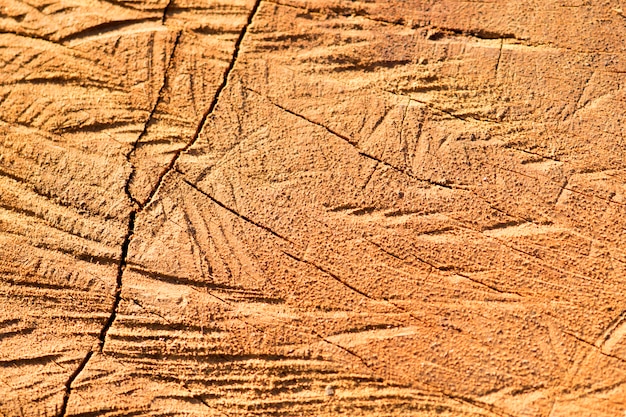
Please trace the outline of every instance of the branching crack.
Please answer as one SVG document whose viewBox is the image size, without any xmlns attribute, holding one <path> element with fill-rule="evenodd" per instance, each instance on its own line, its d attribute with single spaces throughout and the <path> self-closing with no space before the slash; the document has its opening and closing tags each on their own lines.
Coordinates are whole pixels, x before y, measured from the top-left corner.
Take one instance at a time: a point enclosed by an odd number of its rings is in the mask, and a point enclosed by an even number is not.
<svg viewBox="0 0 626 417">
<path fill-rule="evenodd" d="M 110 315 L 99 334 L 99 353 L 103 352 L 105 341 L 109 331 L 116 319 L 118 307 L 122 299 L 122 277 L 127 265 L 128 250 L 134 234 L 136 216 L 142 212 L 149 204 L 158 190 L 166 175 L 172 171 L 181 154 L 191 147 L 197 140 L 201 130 L 208 117 L 213 113 L 222 92 L 227 84 L 230 74 L 236 62 L 243 39 L 260 5 L 260 0 L 257 0 L 250 13 L 246 24 L 243 28 L 235 44 L 233 56 L 227 69 L 224 74 L 223 82 L 218 88 L 209 108 L 203 116 L 191 141 L 182 149 L 175 154 L 166 170 L 159 178 L 157 183 L 151 191 L 148 198 L 143 204 L 136 201 L 130 193 L 130 183 L 134 175 L 134 166 L 126 182 L 124 189 L 129 198 L 137 207 L 132 210 L 129 215 L 127 231 L 125 238 L 122 244 L 120 260 L 117 275 L 114 301 Z M 81 362 L 79 366 L 69 378 L 65 385 L 65 392 L 60 410 L 57 414 L 58 417 L 65 417 L 72 389 L 72 385 L 85 368 L 95 352 L 91 349 Z M 142 132 L 139 136 L 133 147 L 126 157 L 129 161 L 132 153 L 141 139 L 146 133 L 148 127 L 155 113 L 165 86 L 167 82 L 168 71 L 172 64 L 175 52 L 180 40 L 182 32 L 179 30 L 172 50 L 167 70 L 165 71 L 163 83 L 159 91 L 158 97 Z M 164 25 L 166 19 L 171 0 L 163 11 L 162 21 Z M 224 205 L 213 199 L 219 205 L 227 209 Z M 208 405 L 203 400 L 203 404 Z M 270 230 L 273 234 L 278 235 Z M 241 218 L 246 218 L 240 215 Z"/>
<path fill-rule="evenodd" d="M 102 352 L 104 347 L 105 340 L 109 330 L 116 319 L 117 311 L 121 300 L 122 278 L 127 265 L 127 258 L 129 246 L 134 233 L 135 224 L 135 220 L 137 212 L 135 211 L 130 212 L 127 233 L 122 246 L 122 251 L 118 268 L 116 283 L 115 298 L 109 318 L 102 329 L 99 335 L 99 351 Z"/>
<path fill-rule="evenodd" d="M 247 22 L 242 29 L 235 43 L 232 58 L 224 73 L 222 82 L 217 89 L 213 99 L 207 110 L 203 115 L 198 124 L 195 132 L 190 141 L 182 148 L 176 152 L 165 170 L 161 174 L 148 196 L 143 206 L 148 206 L 161 186 L 165 178 L 173 169 L 182 154 L 186 152 L 196 143 L 203 128 L 207 120 L 213 113 L 225 88 L 227 85 L 232 71 L 238 58 L 242 42 L 258 10 L 261 0 L 256 0 L 248 16 Z"/>
<path fill-rule="evenodd" d="M 203 114 L 190 141 L 181 149 L 176 152 L 154 185 L 145 201 L 139 202 L 131 194 L 129 187 L 135 175 L 135 168 L 131 162 L 132 169 L 124 189 L 129 198 L 136 206 L 129 214 L 127 232 L 122 244 L 120 260 L 118 266 L 114 301 L 110 315 L 99 334 L 99 353 L 103 352 L 105 342 L 109 331 L 115 322 L 120 302 L 127 299 L 122 297 L 122 278 L 127 266 L 128 251 L 135 232 L 135 219 L 152 201 L 168 175 L 177 170 L 176 165 L 181 156 L 197 142 L 201 132 L 207 121 L 213 114 L 227 85 L 238 58 L 242 42 L 260 5 L 260 0 L 256 0 L 247 21 L 235 43 L 233 55 L 220 84 L 207 110 Z M 375 156 L 363 152 L 351 138 L 267 99 L 270 103 L 286 112 L 321 128 L 355 148 L 359 155 L 376 162 L 363 188 L 367 186 L 379 165 L 385 166 L 416 180 L 441 188 L 467 190 L 459 186 L 414 176 L 410 171 L 393 165 Z M 311 261 L 283 252 L 294 260 L 308 264 L 364 297 L 374 301 L 384 301 L 419 321 L 424 322 L 408 310 L 386 298 L 378 299 L 371 296 L 346 282 L 335 274 Z M 164 75 L 163 82 L 154 105 L 141 133 L 126 156 L 129 162 L 140 141 L 147 133 L 148 128 L 152 122 L 166 86 L 168 75 L 182 32 L 179 31 L 172 49 L 169 63 Z M 218 206 L 248 223 L 262 229 L 280 239 L 291 242 L 270 228 L 229 207 L 182 176 L 182 181 L 209 199 Z M 73 385 L 96 351 L 91 349 L 85 356 L 65 384 L 65 391 L 59 417 L 65 417 Z M 478 407 L 497 415 L 504 415 L 494 406 L 474 399 L 452 394 L 435 387 L 435 391 L 448 398 Z M 505 38 L 515 38 L 514 35 L 505 34 L 473 33 L 463 32 L 452 29 L 441 29 L 455 33 L 485 39 L 495 39 L 491 36 L 500 36 L 501 43 L 495 68 L 496 76 L 499 67 Z M 313 334 L 320 339 L 344 351 L 361 361 L 367 368 L 372 369 L 364 358 L 353 351 L 329 340 L 314 330 Z M 419 102 L 459 120 L 480 120 L 470 117 L 460 116 L 441 109 L 434 108 L 431 103 L 410 99 Z M 599 351 L 602 355 L 625 361 L 619 357 L 605 353 L 600 348 L 571 333 L 564 332 Z M 499 293 L 521 295 L 515 292 L 506 292 L 462 274 L 457 274 Z M 205 402 L 201 395 L 194 394 L 193 398 L 210 408 L 217 410 L 224 415 L 229 415 Z M 163 11 L 161 20 L 164 25 L 173 0 L 169 0 Z M 402 23 L 385 21 L 367 16 L 361 16 L 366 19 L 383 23 L 406 26 Z M 430 262 L 417 258 L 422 262 L 437 270 L 443 269 Z M 490 205 L 493 209 L 503 213 L 510 217 L 516 217 Z M 388 252 L 392 257 L 402 259 L 396 255 Z M 131 301 L 144 308 L 137 300 Z M 217 296 L 210 294 L 221 301 L 227 303 Z M 474 193 L 479 199 L 486 200 Z M 406 116 L 406 108 L 403 121 Z"/>
</svg>

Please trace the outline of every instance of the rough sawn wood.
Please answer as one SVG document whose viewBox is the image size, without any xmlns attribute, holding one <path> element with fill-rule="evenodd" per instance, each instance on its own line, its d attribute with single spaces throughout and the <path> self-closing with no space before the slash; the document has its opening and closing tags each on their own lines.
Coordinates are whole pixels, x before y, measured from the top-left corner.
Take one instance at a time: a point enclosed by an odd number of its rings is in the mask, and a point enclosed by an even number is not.
<svg viewBox="0 0 626 417">
<path fill-rule="evenodd" d="M 391 0 L 169 0 L 0 0 L 0 416 L 186 415 L 253 416 L 624 416 L 626 403 L 626 13 L 619 2 L 500 0 L 493 2 Z"/>
</svg>

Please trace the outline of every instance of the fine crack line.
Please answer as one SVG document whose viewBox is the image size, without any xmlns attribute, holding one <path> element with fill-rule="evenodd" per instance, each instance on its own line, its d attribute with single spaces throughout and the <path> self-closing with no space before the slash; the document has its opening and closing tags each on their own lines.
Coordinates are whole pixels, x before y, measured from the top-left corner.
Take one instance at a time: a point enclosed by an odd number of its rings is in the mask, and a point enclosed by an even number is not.
<svg viewBox="0 0 626 417">
<path fill-rule="evenodd" d="M 468 191 L 461 187 L 449 185 L 445 183 L 429 179 L 417 177 L 409 172 L 405 170 L 395 166 L 383 160 L 371 155 L 361 151 L 357 148 L 359 155 L 377 162 L 380 164 L 400 173 L 414 180 L 430 184 L 437 187 L 453 190 L 460 189 L 464 191 Z"/>
<path fill-rule="evenodd" d="M 500 64 L 501 60 L 503 47 L 504 43 L 504 38 L 501 38 L 501 41 L 499 50 L 497 60 L 495 67 L 495 76 L 497 77 Z"/>
<path fill-rule="evenodd" d="M 555 162 L 564 163 L 560 159 L 529 150 L 520 148 L 517 148 L 508 144 L 507 143 L 504 147 L 505 149 L 509 149 L 523 153 L 540 157 L 543 159 L 550 160 Z"/>
<path fill-rule="evenodd" d="M 128 250 L 134 231 L 134 223 L 137 212 L 133 210 L 129 216 L 129 221 L 126 235 L 122 246 L 119 265 L 117 273 L 114 300 L 109 317 L 100 332 L 98 338 L 98 352 L 102 353 L 107 335 L 116 318 L 119 305 L 122 299 L 121 293 L 122 287 L 122 277 L 127 264 L 127 258 Z M 72 385 L 87 365 L 94 353 L 92 348 L 86 355 L 78 367 L 70 376 L 65 385 L 65 390 L 60 410 L 57 417 L 65 417 L 72 389 Z"/>
<path fill-rule="evenodd" d="M 142 17 L 132 19 L 116 20 L 104 22 L 67 35 L 59 38 L 57 42 L 66 45 L 72 41 L 79 40 L 84 40 L 93 37 L 103 36 L 105 34 L 112 33 L 132 25 L 150 22 L 158 22 L 161 20 L 157 17 Z"/>
<path fill-rule="evenodd" d="M 519 292 L 502 290 L 493 285 L 481 281 L 461 272 L 454 272 L 455 274 L 467 279 L 479 285 L 487 288 L 504 295 L 515 295 L 521 297 L 525 296 Z M 427 260 L 419 256 L 415 255 L 414 256 L 417 260 L 430 268 L 429 275 L 434 270 L 438 271 L 442 273 L 446 272 L 442 267 L 437 265 L 433 262 Z M 368 239 L 364 239 L 386 254 L 401 261 L 405 261 L 406 259 L 394 254 L 375 242 Z M 478 232 L 471 228 L 465 227 L 460 223 L 455 226 L 475 232 Z M 505 245 L 498 240 L 501 244 Z"/>
<path fill-rule="evenodd" d="M 226 417 L 230 417 L 231 415 L 216 407 L 211 405 L 206 401 L 204 400 L 200 394 L 196 394 L 188 387 L 186 383 L 182 385 L 184 386 L 182 387 L 189 391 L 193 398 L 204 405 L 205 406 L 211 409 L 216 411 L 222 415 Z"/>
<path fill-rule="evenodd" d="M 10 31 L 0 30 L 0 35 L 10 35 L 14 36 L 38 41 L 42 41 L 50 43 L 56 46 L 64 47 L 70 49 L 70 48 L 63 44 L 59 41 L 54 40 L 45 36 L 34 33 L 24 32 Z"/>
<path fill-rule="evenodd" d="M 613 334 L 616 330 L 626 319 L 626 310 L 623 310 L 616 318 L 611 321 L 595 344 L 598 348 L 602 348 L 611 338 Z"/>
<path fill-rule="evenodd" d="M 282 251 L 285 255 L 299 262 L 304 263 L 313 267 L 332 278 L 336 281 L 353 291 L 362 296 L 370 300 L 375 301 L 379 301 L 363 291 L 346 282 L 337 275 L 322 267 L 311 261 L 301 258 L 289 253 Z"/>
<path fill-rule="evenodd" d="M 222 82 L 218 88 L 209 107 L 202 117 L 191 140 L 182 148 L 177 151 L 166 168 L 159 177 L 156 184 L 152 189 L 141 208 L 149 205 L 160 188 L 166 176 L 173 170 L 175 165 L 183 153 L 187 152 L 197 141 L 202 130 L 208 118 L 212 115 L 227 84 L 238 58 L 242 43 L 253 20 L 260 6 L 261 0 L 256 0 L 248 16 L 247 22 L 242 29 L 239 36 L 235 42 L 233 56 L 224 74 Z"/>
<path fill-rule="evenodd" d="M 510 291 L 502 290 L 493 285 L 489 284 L 477 279 L 473 278 L 470 276 L 466 274 L 457 272 L 457 276 L 458 275 L 475 283 L 481 286 L 483 286 L 495 292 L 505 295 L 515 295 L 523 298 L 525 296 L 524 295 L 518 292 L 514 291 Z"/>
<path fill-rule="evenodd" d="M 101 353 L 103 350 L 107 334 L 116 318 L 117 312 L 121 299 L 122 281 L 122 277 L 127 265 L 127 258 L 129 246 L 134 233 L 135 221 L 137 211 L 130 211 L 127 233 L 124 241 L 122 245 L 122 251 L 119 265 L 116 283 L 115 299 L 110 316 L 99 334 L 99 352 Z"/>
<path fill-rule="evenodd" d="M 324 342 L 337 348 L 345 352 L 359 360 L 373 375 L 375 375 L 375 371 L 369 363 L 361 356 L 352 350 L 348 348 L 337 343 L 331 341 L 317 332 L 313 328 L 312 332 L 314 335 Z"/>
<path fill-rule="evenodd" d="M 571 113 L 567 114 L 563 121 L 564 122 L 576 115 L 577 111 L 582 110 L 585 106 L 580 106 L 580 103 L 588 87 L 591 80 L 596 74 L 596 70 L 593 70 L 582 86 L 580 93 L 578 97 L 574 103 L 574 109 Z"/>
<path fill-rule="evenodd" d="M 267 231 L 284 240 L 289 241 L 285 238 L 275 233 L 271 229 L 252 220 L 228 207 L 184 178 L 182 180 L 187 184 L 202 194 L 221 207 L 238 217 L 262 229 Z M 345 282 L 336 275 L 317 265 L 312 262 L 302 259 L 283 251 L 283 253 L 297 261 L 308 264 L 326 274 L 355 292 L 373 301 L 378 301 L 360 290 Z M 333 342 L 312 329 L 312 333 L 322 341 L 339 349 L 358 359 L 366 368 L 373 372 L 374 370 L 363 357 L 350 349 L 339 344 Z M 211 296 L 215 298 L 219 301 L 227 305 L 232 307 L 232 305 L 222 298 L 209 291 L 205 291 Z M 263 331 L 245 320 L 238 318 L 244 323 L 251 326 L 260 331 Z M 207 406 L 210 406 L 201 399 L 193 396 Z M 138 305 L 143 308 L 136 300 L 132 300 Z"/>
<path fill-rule="evenodd" d="M 368 176 L 364 184 L 361 188 L 362 191 L 366 191 L 365 190 L 369 184 L 375 173 L 378 168 L 379 163 L 377 162 L 376 162 L 371 172 Z"/>
<path fill-rule="evenodd" d="M 287 256 L 295 260 L 312 266 L 321 272 L 329 276 L 341 284 L 345 286 L 354 292 L 372 301 L 384 302 L 390 305 L 394 308 L 407 314 L 412 318 L 430 327 L 431 324 L 414 315 L 409 311 L 399 306 L 387 299 L 378 299 L 353 286 L 345 281 L 335 274 L 320 266 L 312 262 L 284 251 L 281 252 Z M 192 183 L 183 177 L 181 180 L 221 207 L 238 217 L 288 242 L 294 244 L 291 241 L 279 235 L 268 227 L 261 224 L 239 213 L 225 205 L 221 202 L 202 190 Z M 213 296 L 224 302 L 222 299 L 209 292 Z M 176 170 L 179 174 L 181 172 Z"/>
<path fill-rule="evenodd" d="M 447 115 L 457 120 L 468 122 L 475 122 L 496 123 L 500 123 L 486 118 L 478 118 L 471 115 L 462 115 L 456 114 L 450 111 L 443 108 L 437 107 L 434 103 L 418 99 L 410 95 L 383 89 L 381 91 L 395 96 L 408 98 L 410 100 L 421 104 L 436 112 Z"/>
<path fill-rule="evenodd" d="M 76 379 L 86 366 L 93 354 L 93 350 L 90 350 L 83 359 L 79 365 L 76 369 L 70 376 L 67 381 L 65 385 L 65 389 L 61 407 L 57 415 L 63 417 L 66 415 L 69 399 L 71 392 L 71 386 Z"/>
</svg>

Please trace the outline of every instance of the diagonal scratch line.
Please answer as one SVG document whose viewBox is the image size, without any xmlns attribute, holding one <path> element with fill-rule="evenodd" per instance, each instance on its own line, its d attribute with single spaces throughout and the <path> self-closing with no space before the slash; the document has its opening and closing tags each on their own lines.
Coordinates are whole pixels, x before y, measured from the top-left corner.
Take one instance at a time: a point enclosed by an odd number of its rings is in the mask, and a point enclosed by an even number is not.
<svg viewBox="0 0 626 417">
<path fill-rule="evenodd" d="M 522 294 L 514 291 L 508 291 L 502 290 L 493 285 L 483 282 L 468 275 L 460 272 L 456 272 L 454 273 L 473 282 L 479 285 L 487 288 L 498 293 L 506 295 L 515 295 L 520 297 L 524 297 Z M 429 267 L 429 274 L 434 271 L 444 272 L 441 266 L 439 266 L 434 263 L 414 254 L 415 259 L 421 263 Z M 382 246 L 371 240 L 365 239 L 368 242 L 376 247 L 381 251 L 386 254 L 392 257 L 401 261 L 407 260 L 401 257 L 386 249 Z M 469 230 L 473 231 L 473 229 L 469 229 Z"/>
<path fill-rule="evenodd" d="M 466 190 L 459 187 L 446 184 L 436 181 L 417 177 L 408 171 L 393 165 L 379 158 L 362 151 L 353 140 L 346 136 L 318 122 L 312 120 L 303 115 L 297 113 L 273 101 L 259 93 L 245 86 L 244 89 L 260 96 L 276 107 L 283 111 L 309 123 L 319 127 L 325 130 L 332 135 L 344 141 L 356 149 L 360 155 L 371 160 L 409 177 L 414 180 L 426 183 L 438 187 L 449 189 L 457 189 Z"/>
<path fill-rule="evenodd" d="M 380 91 L 396 96 L 401 97 L 405 97 L 412 101 L 419 103 L 427 107 L 435 112 L 446 115 L 460 121 L 469 122 L 483 122 L 494 123 L 494 121 L 488 119 L 476 118 L 471 116 L 454 114 L 455 113 L 445 109 L 437 106 L 431 102 L 418 99 L 409 95 L 383 89 Z"/>
<path fill-rule="evenodd" d="M 564 162 L 555 157 L 546 155 L 526 149 L 516 148 L 507 144 L 504 148 L 509 149 L 516 151 L 527 154 L 537 156 L 543 159 L 550 160 L 556 162 L 562 163 Z"/>
<path fill-rule="evenodd" d="M 411 99 L 408 99 L 407 104 L 403 112 L 402 119 L 400 125 L 399 138 L 400 142 L 400 146 L 403 154 L 405 166 L 409 167 L 408 148 L 408 141 L 405 141 L 403 136 L 405 120 L 407 116 L 409 108 L 411 104 Z M 385 146 L 387 146 L 388 141 L 385 141 Z M 384 152 L 382 155 L 384 156 Z"/>
<path fill-rule="evenodd" d="M 595 344 L 598 348 L 602 348 L 611 338 L 616 329 L 626 320 L 626 310 L 623 310 L 617 317 L 611 321 Z"/>
<path fill-rule="evenodd" d="M 332 135 L 341 139 L 347 142 L 353 146 L 356 146 L 354 141 L 350 138 L 318 122 L 312 120 L 301 114 L 295 112 L 275 102 L 269 98 L 258 92 L 248 87 L 244 87 L 244 89 L 257 95 L 262 98 L 266 100 L 274 106 L 289 114 L 290 114 L 309 123 L 317 126 L 325 130 Z"/>
<path fill-rule="evenodd" d="M 524 295 L 518 292 L 514 291 L 508 291 L 502 290 L 493 285 L 474 278 L 466 274 L 460 273 L 456 274 L 460 276 L 473 282 L 478 285 L 483 286 L 495 292 L 505 295 L 514 295 L 520 297 L 524 297 Z"/>
<path fill-rule="evenodd" d="M 375 371 L 369 363 L 361 356 L 352 350 L 348 348 L 337 343 L 331 341 L 314 330 L 312 330 L 313 334 L 317 337 L 324 342 L 333 346 L 345 352 L 359 360 L 363 365 L 375 375 Z"/>
<path fill-rule="evenodd" d="M 276 232 L 269 227 L 261 224 L 253 220 L 245 215 L 240 213 L 229 207 L 208 193 L 199 188 L 199 187 L 183 177 L 181 180 L 198 192 L 209 199 L 214 203 L 230 213 L 255 226 L 262 229 L 276 237 L 287 242 L 292 243 L 289 239 Z"/>
<path fill-rule="evenodd" d="M 329 276 L 346 287 L 364 297 L 373 301 L 379 301 L 357 288 L 343 280 L 340 277 L 324 268 L 308 260 L 301 258 L 289 253 L 282 251 L 285 255 L 299 262 L 307 264 L 315 268 L 320 271 Z"/>
<path fill-rule="evenodd" d="M 626 204 L 618 201 L 613 200 L 609 198 L 594 194 L 590 194 L 564 186 L 560 185 L 549 177 L 544 175 L 540 175 L 547 180 L 555 184 L 563 190 L 566 190 L 571 192 L 585 197 L 591 199 L 597 199 L 602 200 L 610 204 L 615 204 L 615 205 L 624 207 Z M 540 179 L 531 175 L 525 173 L 501 166 L 497 165 L 491 165 L 496 169 L 509 172 L 518 175 L 537 181 L 540 181 Z"/>
<path fill-rule="evenodd" d="M 371 172 L 368 176 L 364 184 L 361 188 L 363 190 L 365 190 L 369 184 L 375 173 L 378 167 L 379 163 L 377 162 L 376 162 L 373 167 Z"/>
<path fill-rule="evenodd" d="M 227 413 L 219 408 L 216 407 L 211 405 L 206 401 L 204 400 L 200 394 L 196 394 L 192 392 L 192 390 L 188 387 L 186 383 L 182 386 L 191 393 L 193 398 L 207 407 L 218 412 L 219 413 L 224 416 L 229 417 L 232 415 L 228 413 Z"/>
</svg>

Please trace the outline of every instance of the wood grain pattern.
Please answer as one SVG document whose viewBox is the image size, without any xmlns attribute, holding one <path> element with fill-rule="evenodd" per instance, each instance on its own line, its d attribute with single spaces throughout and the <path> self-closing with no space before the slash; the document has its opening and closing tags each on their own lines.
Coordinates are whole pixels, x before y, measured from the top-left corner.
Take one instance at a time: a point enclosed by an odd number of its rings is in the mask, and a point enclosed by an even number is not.
<svg viewBox="0 0 626 417">
<path fill-rule="evenodd" d="M 8 416 L 250 415 L 267 416 L 623 416 L 626 408 L 626 149 L 624 145 L 625 15 L 619 4 L 557 1 L 542 2 L 374 1 L 321 0 L 2 1 L 0 10 L 0 414 Z"/>
</svg>

